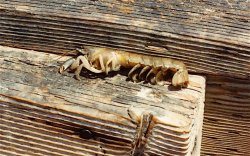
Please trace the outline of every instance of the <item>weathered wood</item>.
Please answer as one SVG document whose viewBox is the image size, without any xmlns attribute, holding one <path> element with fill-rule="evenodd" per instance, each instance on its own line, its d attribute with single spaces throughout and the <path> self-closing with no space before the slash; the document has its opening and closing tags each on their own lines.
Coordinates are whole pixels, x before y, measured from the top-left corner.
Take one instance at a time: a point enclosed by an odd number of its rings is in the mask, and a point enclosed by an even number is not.
<svg viewBox="0 0 250 156">
<path fill-rule="evenodd" d="M 56 60 L 61 56 L 50 54 L 4 47 L 0 47 L 0 58 L 1 62 L 0 71 L 0 138 L 0 153 L 3 155 L 11 155 L 14 153 L 32 155 L 101 155 L 130 155 L 132 150 L 137 156 L 142 150 L 145 155 L 200 155 L 201 132 L 203 117 L 205 89 L 205 78 L 200 76 L 190 75 L 190 84 L 187 89 L 175 90 L 170 86 L 163 86 L 135 83 L 126 81 L 126 76 L 118 75 L 101 79 L 99 76 L 94 79 L 83 77 L 82 81 L 78 81 L 73 79 L 71 74 L 62 75 L 57 72 L 59 65 Z M 63 57 L 60 62 L 68 58 Z M 137 142 L 142 145 L 135 146 Z"/>
<path fill-rule="evenodd" d="M 135 52 L 181 59 L 188 65 L 189 71 L 197 73 L 203 73 L 208 76 L 207 83 L 205 118 L 203 134 L 202 153 L 206 155 L 250 155 L 250 149 L 248 143 L 250 136 L 248 132 L 250 119 L 249 115 L 250 109 L 249 87 L 250 59 L 250 1 L 238 1 L 234 0 L 230 1 L 213 0 L 193 1 L 176 0 L 170 1 L 136 1 L 132 2 L 108 0 L 80 1 L 79 0 L 69 1 L 44 0 L 40 1 L 34 0 L 30 1 L 12 0 L 6 1 L 0 0 L 0 44 L 4 45 L 53 53 L 64 53 L 86 44 L 100 45 L 119 48 Z"/>
<path fill-rule="evenodd" d="M 241 155 L 243 156 L 250 155 L 249 141 L 250 137 L 250 85 L 249 80 L 245 80 L 233 78 L 218 77 L 212 76 L 207 76 L 205 107 L 202 144 L 202 153 L 205 155 L 218 155 L 222 156 Z"/>
<path fill-rule="evenodd" d="M 113 0 L 106 1 L 100 0 L 79 0 L 69 1 L 47 0 L 32 1 L 12 0 L 8 1 L 0 0 L 0 33 L 1 35 L 0 44 L 15 47 L 45 51 L 56 53 L 63 53 L 86 44 L 102 45 L 110 47 L 114 47 L 145 54 L 177 58 L 184 61 L 189 66 L 189 70 L 194 72 L 217 75 L 246 78 L 250 78 L 250 3 L 247 1 L 229 1 L 212 0 L 202 1 L 182 1 L 178 0 L 170 1 L 142 1 L 124 2 Z"/>
</svg>

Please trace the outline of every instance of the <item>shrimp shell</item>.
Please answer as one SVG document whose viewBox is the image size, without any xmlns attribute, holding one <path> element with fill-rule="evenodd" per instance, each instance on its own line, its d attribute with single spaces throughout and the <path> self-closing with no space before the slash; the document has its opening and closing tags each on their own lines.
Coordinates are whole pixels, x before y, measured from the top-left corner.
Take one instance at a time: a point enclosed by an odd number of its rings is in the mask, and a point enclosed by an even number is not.
<svg viewBox="0 0 250 156">
<path fill-rule="evenodd" d="M 72 70 L 76 70 L 75 74 L 78 80 L 79 78 L 79 74 L 83 67 L 95 73 L 104 73 L 108 74 L 111 71 L 119 71 L 121 67 L 127 68 L 131 68 L 128 74 L 128 76 L 131 80 L 136 82 L 141 81 L 146 81 L 152 84 L 156 84 L 163 85 L 172 77 L 172 85 L 174 86 L 187 87 L 189 82 L 188 76 L 188 72 L 185 65 L 182 61 L 174 60 L 176 59 L 158 57 L 132 53 L 109 48 L 105 48 L 89 46 L 85 46 L 83 50 L 80 51 L 83 55 L 78 56 L 78 58 L 74 59 L 71 58 L 62 65 L 59 70 L 60 74 L 68 68 Z"/>
</svg>

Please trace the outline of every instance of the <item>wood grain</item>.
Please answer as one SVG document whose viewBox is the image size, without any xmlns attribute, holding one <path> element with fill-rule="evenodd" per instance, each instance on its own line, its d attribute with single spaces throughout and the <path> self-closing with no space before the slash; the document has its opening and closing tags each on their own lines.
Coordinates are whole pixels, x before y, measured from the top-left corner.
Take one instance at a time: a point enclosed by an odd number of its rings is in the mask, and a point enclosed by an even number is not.
<svg viewBox="0 0 250 156">
<path fill-rule="evenodd" d="M 249 80 L 245 80 L 233 78 L 218 77 L 212 76 L 207 76 L 206 96 L 203 131 L 202 146 L 202 153 L 205 155 L 224 155 L 222 156 L 240 155 L 244 156 L 246 155 L 250 155 L 249 141 L 250 137 L 250 131 L 249 133 L 250 125 L 250 85 Z"/>
<path fill-rule="evenodd" d="M 72 1 L 40 0 L 25 1 L 17 0 L 0 1 L 0 44 L 8 46 L 60 54 L 73 50 L 87 44 L 118 48 L 129 51 L 151 55 L 176 58 L 184 61 L 187 65 L 190 72 L 197 74 L 205 74 L 207 77 L 207 84 L 205 116 L 205 120 L 203 132 L 202 153 L 206 155 L 250 155 L 250 149 L 248 143 L 250 139 L 250 135 L 248 131 L 250 119 L 249 115 L 250 109 L 249 87 L 250 77 L 250 1 L 228 0 L 207 0 L 199 1 L 195 0 L 189 1 L 180 0 L 164 1 L 159 0 L 149 1 L 136 0 L 132 1 L 118 0 L 111 0 L 107 1 L 103 0 L 76 0 Z"/>
<path fill-rule="evenodd" d="M 250 72 L 250 21 L 250 7 L 249 2 L 245 1 L 238 2 L 216 1 L 209 0 L 205 1 L 183 1 L 179 0 L 169 1 L 146 1 L 122 2 L 114 0 L 106 1 L 97 0 L 93 1 L 92 0 L 56 1 L 58 0 L 26 1 L 16 0 L 6 1 L 0 0 L 0 33 L 1 35 L 0 44 L 22 48 L 57 53 L 64 53 L 86 44 L 99 45 L 118 48 L 131 51 L 138 53 L 145 53 L 149 55 L 177 58 L 184 61 L 189 66 L 189 70 L 194 72 L 243 78 L 249 78 Z"/>
<path fill-rule="evenodd" d="M 135 155 L 157 155 L 161 156 L 168 155 L 199 155 L 201 143 L 201 132 L 204 108 L 205 86 L 205 78 L 200 76 L 190 75 L 190 86 L 186 89 L 177 90 L 169 86 L 154 86 L 149 84 L 135 83 L 127 81 L 125 76 L 119 74 L 111 77 L 105 77 L 84 73 L 90 78 L 82 77 L 82 81 L 78 81 L 72 78 L 72 74 L 61 75 L 57 72 L 59 65 L 56 60 L 60 55 L 41 53 L 37 52 L 4 47 L 0 47 L 0 58 L 1 62 L 0 71 L 0 117 L 0 149 L 2 155 L 12 155 L 13 151 L 19 154 L 36 155 L 70 155 L 74 156 L 81 155 L 130 155 L 132 152 Z M 67 57 L 63 57 L 60 61 L 67 59 Z"/>
</svg>

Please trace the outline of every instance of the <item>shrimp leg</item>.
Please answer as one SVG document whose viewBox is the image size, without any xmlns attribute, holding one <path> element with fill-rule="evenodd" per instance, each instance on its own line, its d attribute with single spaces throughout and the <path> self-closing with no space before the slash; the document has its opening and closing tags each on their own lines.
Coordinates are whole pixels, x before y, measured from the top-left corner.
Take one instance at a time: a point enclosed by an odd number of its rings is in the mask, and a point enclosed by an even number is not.
<svg viewBox="0 0 250 156">
<path fill-rule="evenodd" d="M 103 71 L 99 70 L 98 70 L 92 67 L 88 61 L 87 58 L 87 56 L 80 56 L 78 57 L 77 57 L 76 61 L 71 65 L 72 69 L 76 69 L 75 74 L 77 80 L 80 80 L 80 73 L 83 67 L 89 70 L 90 71 L 94 72 L 95 73 L 100 73 Z M 81 60 L 82 64 L 80 65 L 79 65 Z"/>
<path fill-rule="evenodd" d="M 61 74 L 71 66 L 76 60 L 73 58 L 69 58 L 71 59 L 68 59 L 65 63 L 61 65 L 59 69 L 59 73 Z"/>
<path fill-rule="evenodd" d="M 142 80 L 143 80 L 143 76 L 145 72 L 146 74 L 146 70 L 147 72 L 150 68 L 150 66 L 145 66 L 141 71 L 139 74 L 139 79 Z"/>
<path fill-rule="evenodd" d="M 135 71 L 142 66 L 140 65 L 142 64 L 138 64 L 136 65 L 129 71 L 128 76 L 131 80 L 134 80 L 134 78 L 131 78 L 134 76 L 132 75 L 134 71 Z"/>
</svg>

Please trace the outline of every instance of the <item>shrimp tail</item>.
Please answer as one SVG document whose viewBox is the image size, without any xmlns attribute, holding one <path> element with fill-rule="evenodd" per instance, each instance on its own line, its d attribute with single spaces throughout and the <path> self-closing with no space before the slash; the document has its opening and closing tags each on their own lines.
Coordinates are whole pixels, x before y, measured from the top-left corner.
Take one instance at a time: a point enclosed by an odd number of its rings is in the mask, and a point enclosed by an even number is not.
<svg viewBox="0 0 250 156">
<path fill-rule="evenodd" d="M 188 71 L 185 69 L 181 70 L 180 70 L 175 73 L 172 79 L 172 85 L 174 86 L 187 87 L 188 85 L 189 79 L 188 75 Z"/>
</svg>

